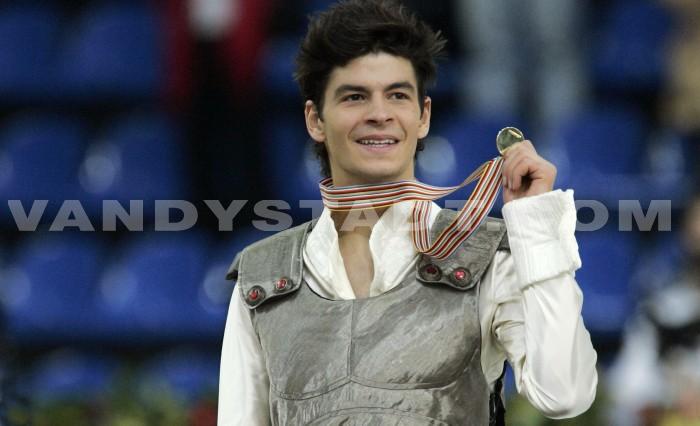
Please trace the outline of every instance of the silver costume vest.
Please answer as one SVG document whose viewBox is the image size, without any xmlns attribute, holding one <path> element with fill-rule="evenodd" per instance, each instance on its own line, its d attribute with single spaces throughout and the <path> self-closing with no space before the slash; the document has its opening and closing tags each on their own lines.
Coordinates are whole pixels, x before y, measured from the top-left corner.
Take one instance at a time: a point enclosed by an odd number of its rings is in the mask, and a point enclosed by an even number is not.
<svg viewBox="0 0 700 426">
<path fill-rule="evenodd" d="M 498 249 L 508 249 L 504 222 L 488 217 L 463 245 L 445 260 L 438 260 L 422 255 L 414 273 L 408 274 L 401 284 L 380 295 L 356 300 L 329 300 L 314 293 L 303 280 L 303 245 L 315 222 L 309 222 L 260 241 L 246 248 L 235 258 L 228 275 L 228 279 L 237 279 L 245 304 L 249 307 L 253 326 L 260 340 L 270 382 L 269 413 L 273 425 L 482 425 L 495 424 L 494 410 L 500 402 L 500 379 L 495 394 L 491 396 L 482 370 L 480 357 L 481 337 L 478 307 L 479 281 Z M 431 230 L 433 241 L 457 213 L 443 208 Z"/>
</svg>

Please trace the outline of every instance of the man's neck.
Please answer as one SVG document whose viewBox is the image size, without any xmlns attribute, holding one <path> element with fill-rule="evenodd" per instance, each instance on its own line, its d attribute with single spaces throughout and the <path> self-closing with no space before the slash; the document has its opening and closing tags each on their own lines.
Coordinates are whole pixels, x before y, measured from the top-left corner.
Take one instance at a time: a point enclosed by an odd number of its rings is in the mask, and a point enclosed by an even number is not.
<svg viewBox="0 0 700 426">
<path fill-rule="evenodd" d="M 351 235 L 363 236 L 369 239 L 372 229 L 379 219 L 389 207 L 380 207 L 382 208 L 345 211 L 332 211 L 331 215 L 337 232 L 340 237 Z"/>
</svg>

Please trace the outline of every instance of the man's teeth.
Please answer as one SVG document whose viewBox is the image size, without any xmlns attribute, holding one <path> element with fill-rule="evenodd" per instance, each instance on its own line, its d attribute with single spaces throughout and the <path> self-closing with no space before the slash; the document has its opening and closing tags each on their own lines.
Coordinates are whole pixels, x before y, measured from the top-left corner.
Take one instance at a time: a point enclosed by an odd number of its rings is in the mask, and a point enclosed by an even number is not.
<svg viewBox="0 0 700 426">
<path fill-rule="evenodd" d="M 365 139 L 367 140 L 358 140 L 358 143 L 365 145 L 382 145 L 393 144 L 397 143 L 397 141 L 392 139 L 378 140 L 371 140 Z"/>
</svg>

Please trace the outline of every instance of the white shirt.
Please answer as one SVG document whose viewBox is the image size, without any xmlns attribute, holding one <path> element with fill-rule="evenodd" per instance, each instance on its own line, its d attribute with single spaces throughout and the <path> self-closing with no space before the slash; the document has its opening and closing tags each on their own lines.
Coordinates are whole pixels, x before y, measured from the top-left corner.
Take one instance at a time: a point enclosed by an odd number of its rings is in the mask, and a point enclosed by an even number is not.
<svg viewBox="0 0 700 426">
<path fill-rule="evenodd" d="M 546 416 L 553 418 L 573 417 L 587 410 L 594 401 L 598 377 L 595 367 L 597 356 L 581 317 L 582 293 L 574 278 L 574 271 L 581 266 L 575 235 L 576 214 L 572 191 L 556 191 L 508 202 L 502 210 L 507 229 L 511 252 L 498 251 L 481 280 L 479 310 L 482 335 L 481 365 L 490 389 L 501 373 L 504 360 L 508 360 L 513 369 L 517 391 Z M 269 382 L 261 347 L 252 325 L 249 311 L 238 294 L 234 294 L 231 300 L 223 342 L 220 375 L 218 425 L 270 425 L 268 398 Z M 387 209 L 372 229 L 369 244 L 374 266 L 374 277 L 370 287 L 370 297 L 384 293 L 400 283 L 408 273 L 415 273 L 414 267 L 419 257 L 412 244 L 408 230 L 411 202 L 402 202 Z M 338 236 L 329 211 L 325 209 L 308 237 L 304 249 L 304 279 L 314 292 L 331 299 L 354 299 L 355 295 L 346 274 L 338 243 Z M 435 220 L 440 207 L 433 205 L 431 223 Z"/>
</svg>

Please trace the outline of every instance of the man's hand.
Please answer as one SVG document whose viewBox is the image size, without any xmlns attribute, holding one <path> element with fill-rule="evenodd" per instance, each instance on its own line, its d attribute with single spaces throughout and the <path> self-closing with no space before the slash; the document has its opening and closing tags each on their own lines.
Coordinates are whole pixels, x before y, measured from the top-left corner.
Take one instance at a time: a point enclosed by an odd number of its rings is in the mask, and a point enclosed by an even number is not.
<svg viewBox="0 0 700 426">
<path fill-rule="evenodd" d="M 504 204 L 512 200 L 544 193 L 552 190 L 557 171 L 555 166 L 537 154 L 533 144 L 527 139 L 508 148 L 503 155 L 504 159 L 503 170 L 503 196 Z"/>
</svg>

